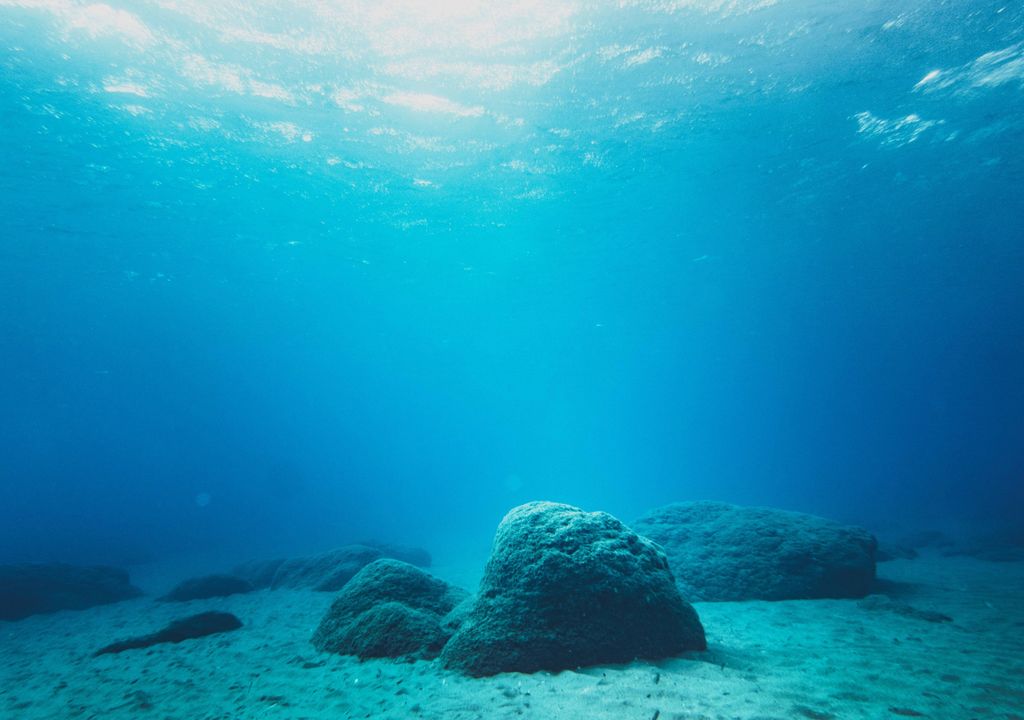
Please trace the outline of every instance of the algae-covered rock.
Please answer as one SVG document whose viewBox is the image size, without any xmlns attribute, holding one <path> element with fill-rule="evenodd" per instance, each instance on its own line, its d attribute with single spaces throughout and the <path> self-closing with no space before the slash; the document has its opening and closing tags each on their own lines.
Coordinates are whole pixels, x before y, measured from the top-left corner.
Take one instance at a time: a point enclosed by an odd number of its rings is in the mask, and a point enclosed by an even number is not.
<svg viewBox="0 0 1024 720">
<path fill-rule="evenodd" d="M 693 608 L 682 599 L 662 550 L 607 514 L 549 502 L 534 502 L 512 509 L 500 523 L 476 601 L 440 655 L 445 665 L 477 677 L 511 671 L 561 670 L 596 664 L 629 662 L 636 658 L 656 659 L 707 648 L 703 628 Z"/>
<path fill-rule="evenodd" d="M 631 525 L 635 530 L 663 547 L 683 591 L 692 600 L 714 601 L 807 599 L 862 597 L 870 592 L 875 576 L 876 538 L 863 528 L 842 525 L 816 516 L 768 508 L 738 506 L 716 502 L 692 502 L 672 504 L 652 511 Z"/>
<path fill-rule="evenodd" d="M 249 561 L 236 566 L 231 573 L 248 581 L 256 588 L 272 588 L 309 589 L 332 592 L 339 590 L 364 567 L 376 560 L 383 558 L 392 558 L 423 567 L 429 566 L 431 562 L 430 554 L 421 548 L 370 541 L 366 544 L 345 545 L 326 552 L 296 558 Z"/>
<path fill-rule="evenodd" d="M 418 610 L 397 602 L 387 602 L 371 608 L 359 615 L 357 620 L 346 625 L 343 633 L 332 645 L 335 652 L 357 656 L 363 658 L 434 657 L 449 637 L 443 630 L 439 621 L 439 616 L 428 611 Z"/>
<path fill-rule="evenodd" d="M 342 589 L 321 621 L 312 638 L 313 646 L 322 651 L 365 657 L 434 657 L 450 634 L 442 626 L 442 619 L 466 597 L 467 593 L 411 565 L 397 560 L 381 559 L 367 565 Z"/>
<path fill-rule="evenodd" d="M 325 553 L 307 557 L 286 560 L 278 567 L 270 588 L 308 588 L 320 591 L 335 591 L 340 589 L 363 568 L 370 563 L 382 557 L 381 550 L 360 545 L 347 545 Z"/>
<path fill-rule="evenodd" d="M 78 610 L 133 598 L 141 595 L 141 591 L 130 583 L 128 573 L 116 568 L 101 566 L 83 567 L 60 563 L 0 565 L 0 620 L 18 620 L 35 614 L 55 612 L 61 610 Z"/>
</svg>

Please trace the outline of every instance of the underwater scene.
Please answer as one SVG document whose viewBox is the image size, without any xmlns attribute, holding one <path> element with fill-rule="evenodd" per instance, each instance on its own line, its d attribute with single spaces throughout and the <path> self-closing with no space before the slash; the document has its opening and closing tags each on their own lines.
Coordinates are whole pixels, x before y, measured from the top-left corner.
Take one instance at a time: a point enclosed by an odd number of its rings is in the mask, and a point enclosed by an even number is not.
<svg viewBox="0 0 1024 720">
<path fill-rule="evenodd" d="M 580 720 L 1024 720 L 1024 2 L 997 0 L 0 0 L 0 720 L 345 720 Z"/>
</svg>

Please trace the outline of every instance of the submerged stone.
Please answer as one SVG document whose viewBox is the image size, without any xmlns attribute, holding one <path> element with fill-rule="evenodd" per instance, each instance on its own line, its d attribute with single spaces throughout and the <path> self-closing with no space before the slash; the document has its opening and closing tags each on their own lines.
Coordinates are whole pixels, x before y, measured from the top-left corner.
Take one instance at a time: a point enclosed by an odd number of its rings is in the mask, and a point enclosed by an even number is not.
<svg viewBox="0 0 1024 720">
<path fill-rule="evenodd" d="M 690 599 L 708 601 L 770 600 L 862 597 L 870 592 L 874 581 L 877 541 L 871 533 L 859 527 L 847 526 L 815 516 L 770 508 L 744 507 L 716 502 L 692 502 L 672 504 L 652 511 L 632 524 L 635 530 L 663 547 L 684 592 Z"/>
<path fill-rule="evenodd" d="M 297 558 L 245 562 L 235 567 L 231 573 L 248 581 L 257 589 L 268 588 L 310 589 L 331 592 L 339 590 L 364 567 L 381 558 L 392 558 L 423 567 L 429 566 L 431 561 L 430 554 L 424 549 L 372 541 L 366 544 L 345 545 L 330 551 Z"/>
<path fill-rule="evenodd" d="M 409 657 L 426 658 L 435 656 L 450 633 L 442 624 L 442 619 L 465 598 L 467 593 L 409 564 L 397 560 L 381 559 L 366 566 L 343 588 L 321 621 L 312 638 L 312 643 L 318 650 L 362 657 Z"/>
<path fill-rule="evenodd" d="M 157 632 L 116 642 L 95 652 L 94 656 L 124 652 L 128 650 L 145 648 L 164 643 L 179 643 L 187 640 L 235 630 L 242 627 L 241 621 L 233 614 L 221 612 L 205 612 L 170 622 L 168 626 Z"/>
<path fill-rule="evenodd" d="M 78 610 L 134 598 L 143 593 L 130 583 L 128 573 L 120 569 L 103 566 L 82 567 L 61 563 L 0 565 L 0 620 L 18 620 L 35 614 L 50 613 L 62 610 Z"/>
<path fill-rule="evenodd" d="M 166 595 L 160 598 L 163 601 L 182 602 L 199 599 L 205 599 L 251 592 L 254 588 L 247 580 L 231 575 L 214 574 L 186 580 L 179 584 Z"/>
<path fill-rule="evenodd" d="M 380 550 L 360 545 L 347 545 L 328 552 L 308 557 L 285 560 L 278 568 L 274 576 L 271 588 L 308 588 L 319 591 L 335 591 L 340 589 L 365 566 L 383 556 Z"/>
<path fill-rule="evenodd" d="M 500 523 L 476 600 L 440 656 L 446 666 L 476 676 L 510 672 L 556 671 L 598 664 L 628 662 L 638 658 L 655 659 L 707 648 L 703 628 L 694 609 L 681 597 L 664 554 L 655 544 L 635 533 L 609 514 L 548 502 L 534 502 L 512 509 Z"/>
</svg>

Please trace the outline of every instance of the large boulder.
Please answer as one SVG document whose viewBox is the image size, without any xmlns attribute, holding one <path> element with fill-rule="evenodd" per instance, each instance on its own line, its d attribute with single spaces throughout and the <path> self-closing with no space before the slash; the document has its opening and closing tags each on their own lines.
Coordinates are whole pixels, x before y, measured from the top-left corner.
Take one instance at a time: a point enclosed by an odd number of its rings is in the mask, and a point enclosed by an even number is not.
<svg viewBox="0 0 1024 720">
<path fill-rule="evenodd" d="M 162 596 L 160 600 L 172 602 L 182 602 L 200 599 L 206 599 L 250 592 L 254 589 L 252 584 L 247 580 L 232 575 L 214 574 L 186 580 L 176 586 L 166 595 Z"/>
<path fill-rule="evenodd" d="M 53 612 L 66 609 L 79 610 L 141 596 L 141 591 L 131 585 L 128 574 L 120 569 L 103 566 L 82 567 L 59 563 L 0 566 L 0 620 L 18 620 L 34 614 Z"/>
<path fill-rule="evenodd" d="M 632 524 L 633 529 L 663 547 L 682 590 L 690 599 L 706 601 L 769 600 L 863 597 L 870 592 L 874 581 L 877 542 L 874 536 L 862 528 L 843 525 L 815 516 L 769 508 L 745 507 L 716 502 L 691 502 L 672 504 L 652 511 Z"/>
<path fill-rule="evenodd" d="M 441 654 L 444 665 L 477 677 L 506 672 L 556 671 L 597 664 L 629 662 L 637 658 L 656 659 L 707 648 L 703 628 L 693 608 L 680 595 L 666 557 L 655 544 L 640 536 L 606 513 L 585 511 L 572 506 L 547 502 L 533 502 L 512 509 L 500 523 L 475 603 Z"/>
<path fill-rule="evenodd" d="M 429 658 L 435 656 L 450 634 L 442 625 L 442 621 L 468 594 L 464 591 L 454 587 L 409 564 L 397 560 L 381 559 L 369 564 L 347 583 L 332 604 L 312 637 L 312 643 L 320 651 L 364 657 L 389 657 Z"/>
</svg>

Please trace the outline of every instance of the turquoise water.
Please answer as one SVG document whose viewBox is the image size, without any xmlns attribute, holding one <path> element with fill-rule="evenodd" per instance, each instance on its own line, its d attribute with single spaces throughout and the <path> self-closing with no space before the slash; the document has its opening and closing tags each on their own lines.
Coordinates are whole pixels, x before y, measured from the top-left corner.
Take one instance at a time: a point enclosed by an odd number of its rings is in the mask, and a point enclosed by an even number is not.
<svg viewBox="0 0 1024 720">
<path fill-rule="evenodd" d="M 895 527 L 1013 528 L 1024 496 L 1024 7 L 1015 2 L 830 2 L 754 0 L 627 0 L 617 3 L 377 3 L 0 0 L 0 559 L 123 563 L 178 553 L 297 551 L 374 535 L 438 549 L 483 548 L 505 509 L 530 499 L 555 499 L 632 518 L 658 503 L 705 498 L 788 507 L 889 530 Z"/>
</svg>

